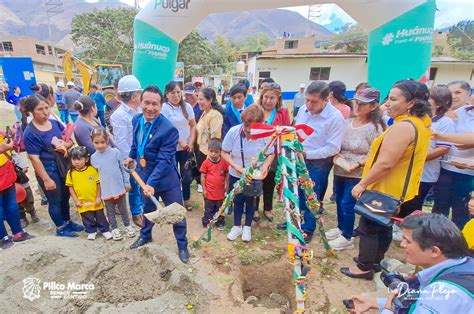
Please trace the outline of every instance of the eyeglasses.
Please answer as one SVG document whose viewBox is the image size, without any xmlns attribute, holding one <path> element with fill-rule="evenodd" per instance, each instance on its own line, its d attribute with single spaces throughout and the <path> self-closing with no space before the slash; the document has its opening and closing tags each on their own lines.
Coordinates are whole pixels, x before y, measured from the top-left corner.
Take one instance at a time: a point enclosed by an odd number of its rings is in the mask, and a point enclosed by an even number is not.
<svg viewBox="0 0 474 314">
<path fill-rule="evenodd" d="M 277 89 L 281 90 L 281 86 L 279 84 L 275 83 L 266 82 L 261 85 L 261 89 L 265 89 L 270 88 Z"/>
</svg>

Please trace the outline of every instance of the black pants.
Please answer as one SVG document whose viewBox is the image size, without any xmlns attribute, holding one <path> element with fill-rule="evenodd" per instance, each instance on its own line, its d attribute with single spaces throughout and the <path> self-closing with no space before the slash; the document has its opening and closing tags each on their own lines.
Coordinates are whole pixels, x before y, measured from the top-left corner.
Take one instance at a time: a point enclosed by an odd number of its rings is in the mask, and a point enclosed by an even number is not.
<svg viewBox="0 0 474 314">
<path fill-rule="evenodd" d="M 97 232 L 97 228 L 101 233 L 108 232 L 109 230 L 109 224 L 106 218 L 103 210 L 97 210 L 93 211 L 90 211 L 84 212 L 80 214 L 82 219 L 86 234 L 87 233 L 93 233 Z"/>
<path fill-rule="evenodd" d="M 469 175 L 455 172 L 444 169 L 442 169 L 438 180 L 434 187 L 434 205 L 432 211 L 432 213 L 442 214 L 448 217 L 451 210 L 452 220 L 461 231 L 464 226 L 471 218 L 468 208 L 468 204 L 470 197 L 470 193 L 474 188 L 474 177 Z"/>
<path fill-rule="evenodd" d="M 360 270 L 365 271 L 374 270 L 374 264 L 379 264 L 384 257 L 384 255 L 389 249 L 392 238 L 392 227 L 386 227 L 364 217 L 361 217 L 358 228 L 360 235 L 359 252 L 357 265 Z"/>
<path fill-rule="evenodd" d="M 196 163 L 199 170 L 201 166 L 206 159 L 208 157 L 197 148 L 195 151 L 196 161 Z M 202 177 L 198 176 L 195 178 L 199 185 L 200 183 L 201 185 L 201 178 Z"/>
<path fill-rule="evenodd" d="M 272 211 L 273 207 L 274 192 L 276 184 L 275 183 L 275 176 L 276 172 L 271 170 L 269 170 L 267 175 L 265 179 L 263 181 L 263 205 L 264 211 Z M 257 212 L 260 204 L 260 196 L 256 201 L 256 210 Z"/>
<path fill-rule="evenodd" d="M 205 208 L 204 215 L 202 218 L 202 224 L 205 228 L 206 227 L 212 219 L 213 217 L 220 208 L 223 202 L 223 200 L 214 200 L 204 199 L 205 201 Z M 223 216 L 219 216 L 217 223 L 218 226 L 221 226 L 225 225 L 225 217 Z"/>
<path fill-rule="evenodd" d="M 421 182 L 420 184 L 419 191 L 417 196 L 411 200 L 403 203 L 400 208 L 400 212 L 398 213 L 397 217 L 402 218 L 404 218 L 412 213 L 416 210 L 422 210 L 423 204 L 426 197 L 430 190 L 434 184 L 434 183 L 425 182 Z"/>
</svg>

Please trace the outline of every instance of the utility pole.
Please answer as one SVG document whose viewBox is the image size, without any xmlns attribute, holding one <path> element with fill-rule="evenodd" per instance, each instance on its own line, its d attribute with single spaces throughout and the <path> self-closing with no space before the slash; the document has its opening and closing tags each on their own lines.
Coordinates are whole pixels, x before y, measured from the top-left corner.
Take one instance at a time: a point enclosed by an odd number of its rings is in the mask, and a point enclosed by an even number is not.
<svg viewBox="0 0 474 314">
<path fill-rule="evenodd" d="M 308 11 L 308 15 L 307 32 L 306 32 L 308 37 L 312 35 L 311 28 L 311 22 L 316 22 L 317 19 L 321 16 L 322 6 L 321 4 L 316 4 L 318 5 L 309 5 Z"/>
<path fill-rule="evenodd" d="M 51 23 L 50 22 L 51 18 L 59 14 L 64 12 L 62 8 L 63 3 L 62 0 L 45 0 L 48 27 L 49 37 L 49 43 L 50 41 L 54 62 L 55 71 L 57 72 L 58 70 L 57 60 L 57 56 L 55 48 L 52 39 Z M 48 52 L 49 54 L 49 50 L 48 48 Z"/>
</svg>

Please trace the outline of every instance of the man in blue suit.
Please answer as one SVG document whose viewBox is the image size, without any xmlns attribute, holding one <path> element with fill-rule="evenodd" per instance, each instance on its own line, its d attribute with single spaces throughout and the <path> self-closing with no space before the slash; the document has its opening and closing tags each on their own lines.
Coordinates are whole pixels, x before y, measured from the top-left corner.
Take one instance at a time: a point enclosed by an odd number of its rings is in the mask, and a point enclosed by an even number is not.
<svg viewBox="0 0 474 314">
<path fill-rule="evenodd" d="M 178 139 L 178 131 L 165 117 L 160 114 L 162 106 L 163 96 L 161 91 L 158 87 L 151 85 L 144 89 L 141 98 L 141 105 L 142 113 L 135 116 L 132 121 L 133 127 L 133 141 L 129 157 L 124 163 L 137 162 L 137 172 L 146 184 L 142 192 L 146 195 L 154 195 L 161 198 L 166 206 L 175 202 L 183 205 L 180 180 L 175 161 L 175 156 Z M 184 263 L 189 262 L 189 255 L 187 247 L 186 228 L 186 221 L 184 220 L 173 225 L 173 229 L 177 242 L 180 260 Z M 152 229 L 154 224 L 144 217 L 139 239 L 134 242 L 130 248 L 134 249 L 152 241 Z M 145 199 L 144 214 L 156 210 L 152 201 Z"/>
</svg>

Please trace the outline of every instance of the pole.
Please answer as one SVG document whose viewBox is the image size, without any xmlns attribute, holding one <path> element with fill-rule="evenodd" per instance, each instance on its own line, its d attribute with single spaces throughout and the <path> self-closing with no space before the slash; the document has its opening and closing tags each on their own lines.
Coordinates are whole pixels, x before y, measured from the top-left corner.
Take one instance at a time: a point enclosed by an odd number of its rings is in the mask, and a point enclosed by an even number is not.
<svg viewBox="0 0 474 314">
<path fill-rule="evenodd" d="M 295 221 L 298 230 L 301 230 L 301 220 L 295 218 L 300 216 L 299 204 L 295 203 L 292 209 L 293 213 L 290 212 L 291 208 L 290 198 L 284 196 L 285 209 L 285 213 L 287 224 L 287 229 L 289 253 L 289 257 L 293 262 L 294 279 L 296 302 L 296 313 L 303 313 L 305 310 L 305 304 L 304 281 L 299 283 L 299 279 L 302 275 L 303 264 L 302 263 L 301 244 L 299 239 L 293 235 L 289 225 L 292 225 L 292 220 Z M 293 167 L 291 174 L 289 174 L 287 165 L 285 163 L 281 163 L 283 180 L 283 189 L 288 189 L 298 200 L 298 179 L 296 169 L 296 156 L 294 151 L 290 149 L 288 153 L 288 148 L 282 145 L 278 146 L 283 148 L 281 153 L 283 157 L 287 157 L 289 152 L 291 157 L 290 160 Z M 292 179 L 291 181 L 287 178 L 291 175 Z"/>
</svg>

